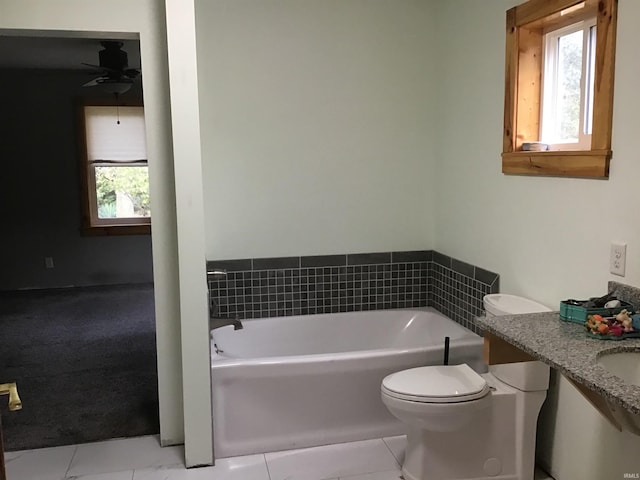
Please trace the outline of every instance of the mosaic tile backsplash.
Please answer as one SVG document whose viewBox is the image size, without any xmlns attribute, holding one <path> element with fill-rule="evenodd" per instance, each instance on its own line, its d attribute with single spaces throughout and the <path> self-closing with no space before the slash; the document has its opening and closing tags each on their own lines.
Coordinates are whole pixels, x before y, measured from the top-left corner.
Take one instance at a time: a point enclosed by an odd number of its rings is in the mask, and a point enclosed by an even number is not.
<svg viewBox="0 0 640 480">
<path fill-rule="evenodd" d="M 483 315 L 483 298 L 486 294 L 499 293 L 499 275 L 444 255 L 434 252 L 429 275 L 428 290 L 428 304 L 448 317 L 459 323 L 478 334 L 482 332 L 475 324 L 474 317 Z"/>
<path fill-rule="evenodd" d="M 399 252 L 229 260 L 207 262 L 207 272 L 224 271 L 224 275 L 208 274 L 210 310 L 215 317 L 252 318 L 432 306 L 465 327 L 478 331 L 471 320 L 482 311 L 482 296 L 499 291 L 499 275 L 432 251 L 407 251 Z"/>
</svg>

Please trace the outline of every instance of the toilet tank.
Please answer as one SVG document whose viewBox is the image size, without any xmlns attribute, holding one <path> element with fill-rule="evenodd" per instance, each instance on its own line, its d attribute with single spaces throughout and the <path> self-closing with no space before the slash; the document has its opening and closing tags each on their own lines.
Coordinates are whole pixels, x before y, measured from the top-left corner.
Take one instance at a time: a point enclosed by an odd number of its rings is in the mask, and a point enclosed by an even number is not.
<svg viewBox="0 0 640 480">
<path fill-rule="evenodd" d="M 486 313 L 495 316 L 530 313 L 547 312 L 552 310 L 537 302 L 524 297 L 507 294 L 490 294 L 483 297 L 483 302 Z"/>
<path fill-rule="evenodd" d="M 495 377 L 507 384 L 521 391 L 534 391 L 547 390 L 549 383 L 549 367 L 542 362 L 532 361 L 495 365 L 490 365 L 489 370 Z M 506 294 L 489 294 L 482 299 L 487 316 L 498 316 L 531 313 L 547 312 L 552 310 L 543 305 L 527 298 Z"/>
</svg>

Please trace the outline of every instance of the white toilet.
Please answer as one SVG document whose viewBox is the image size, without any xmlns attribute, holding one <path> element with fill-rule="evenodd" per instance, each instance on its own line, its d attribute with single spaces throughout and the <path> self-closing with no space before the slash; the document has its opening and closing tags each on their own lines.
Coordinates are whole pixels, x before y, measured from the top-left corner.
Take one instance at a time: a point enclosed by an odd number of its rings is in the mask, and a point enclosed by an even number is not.
<svg viewBox="0 0 640 480">
<path fill-rule="evenodd" d="M 449 366 L 429 366 L 410 369 L 388 375 L 382 382 L 382 401 L 394 416 L 408 425 L 407 445 L 402 470 L 404 480 L 533 480 L 537 416 L 546 396 L 549 380 L 549 368 L 541 362 L 524 362 L 490 366 L 488 373 L 480 375 L 465 364 Z M 484 296 L 484 305 L 487 315 L 501 315 L 550 311 L 544 306 L 526 298 L 502 294 Z"/>
</svg>

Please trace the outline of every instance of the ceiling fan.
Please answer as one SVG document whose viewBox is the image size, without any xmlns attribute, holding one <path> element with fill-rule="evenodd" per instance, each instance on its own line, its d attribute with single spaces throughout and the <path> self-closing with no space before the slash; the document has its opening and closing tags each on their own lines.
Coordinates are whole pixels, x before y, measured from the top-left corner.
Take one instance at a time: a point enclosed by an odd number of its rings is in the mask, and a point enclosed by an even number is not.
<svg viewBox="0 0 640 480">
<path fill-rule="evenodd" d="M 128 56 L 126 52 L 122 50 L 123 42 L 117 41 L 102 41 L 101 44 L 104 49 L 99 51 L 99 65 L 95 65 L 84 63 L 82 64 L 98 69 L 102 75 L 84 84 L 83 87 L 101 87 L 102 90 L 117 95 L 124 93 L 129 90 L 140 73 L 139 69 L 128 68 Z"/>
</svg>

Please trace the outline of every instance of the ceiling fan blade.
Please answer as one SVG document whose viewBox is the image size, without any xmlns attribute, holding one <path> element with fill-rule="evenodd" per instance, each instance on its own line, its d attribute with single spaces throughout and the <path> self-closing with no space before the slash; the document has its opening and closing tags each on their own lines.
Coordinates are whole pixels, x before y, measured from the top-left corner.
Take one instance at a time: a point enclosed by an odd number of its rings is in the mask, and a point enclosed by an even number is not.
<svg viewBox="0 0 640 480">
<path fill-rule="evenodd" d="M 96 69 L 97 71 L 101 71 L 105 73 L 116 73 L 120 74 L 121 72 L 120 70 L 116 69 L 106 66 L 90 64 L 82 62 L 81 63 L 81 64 Z"/>
<path fill-rule="evenodd" d="M 98 85 L 102 82 L 98 81 L 102 79 L 102 77 L 99 78 L 96 78 L 82 85 L 82 87 L 89 87 Z"/>
<path fill-rule="evenodd" d="M 142 73 L 137 69 L 127 69 L 122 72 L 125 76 L 126 76 L 132 79 L 138 78 L 136 77 Z"/>
<path fill-rule="evenodd" d="M 128 77 L 122 76 L 117 78 L 111 77 L 103 77 L 96 79 L 99 84 L 129 84 L 133 85 L 134 81 Z"/>
</svg>

